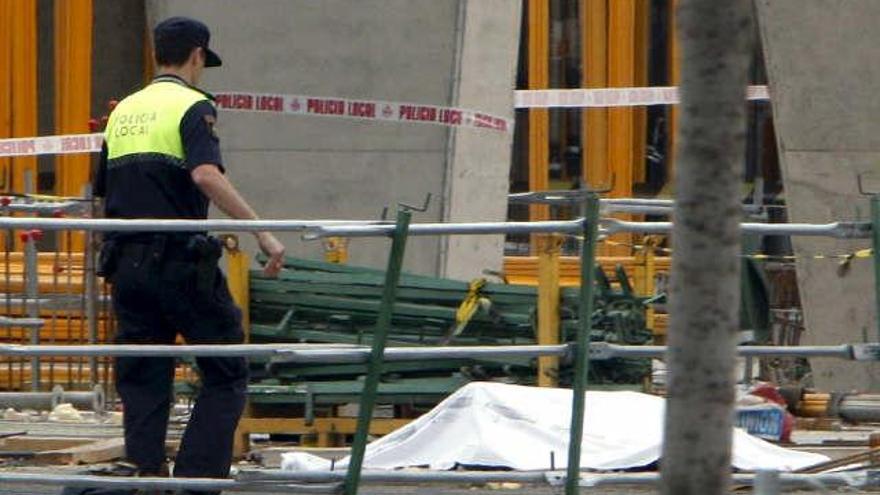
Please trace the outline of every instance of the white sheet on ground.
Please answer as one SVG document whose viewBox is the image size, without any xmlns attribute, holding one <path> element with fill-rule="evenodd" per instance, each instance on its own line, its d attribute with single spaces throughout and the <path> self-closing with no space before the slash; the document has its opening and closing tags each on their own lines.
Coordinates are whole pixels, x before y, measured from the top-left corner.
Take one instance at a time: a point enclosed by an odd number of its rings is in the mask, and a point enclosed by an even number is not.
<svg viewBox="0 0 880 495">
<path fill-rule="evenodd" d="M 438 470 L 450 469 L 457 465 L 505 467 L 517 470 L 549 470 L 552 451 L 557 469 L 566 465 L 572 390 L 542 388 L 483 382 L 473 382 L 460 389 L 427 413 L 407 425 L 368 445 L 363 466 L 368 469 L 391 469 L 420 466 Z M 607 392 L 587 391 L 581 462 L 583 468 L 609 470 L 642 467 L 657 461 L 661 452 L 665 398 L 633 392 Z M 736 429 L 734 439 L 732 464 L 738 469 L 751 470 L 760 468 L 789 471 L 829 460 L 825 456 L 785 449 Z M 329 469 L 329 462 L 305 453 L 285 453 L 282 457 L 282 470 Z M 347 464 L 347 458 L 335 463 L 339 469 Z"/>
</svg>

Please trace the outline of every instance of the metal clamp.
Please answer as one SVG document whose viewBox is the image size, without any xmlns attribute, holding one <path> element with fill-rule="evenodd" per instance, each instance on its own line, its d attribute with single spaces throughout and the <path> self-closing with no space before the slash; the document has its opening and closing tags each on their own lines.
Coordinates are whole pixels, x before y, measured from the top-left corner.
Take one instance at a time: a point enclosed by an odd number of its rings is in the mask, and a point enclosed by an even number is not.
<svg viewBox="0 0 880 495">
<path fill-rule="evenodd" d="M 425 197 L 423 204 L 420 206 L 411 205 L 406 203 L 398 202 L 397 207 L 399 211 L 408 211 L 423 212 L 427 211 L 431 201 L 432 197 L 432 193 L 428 192 Z M 381 219 L 383 222 L 388 220 L 387 219 L 389 208 L 387 205 L 382 209 Z"/>
<path fill-rule="evenodd" d="M 851 351 L 852 359 L 858 361 L 876 361 L 880 360 L 880 344 L 876 343 L 870 343 L 866 344 L 855 344 L 851 345 Z"/>
</svg>

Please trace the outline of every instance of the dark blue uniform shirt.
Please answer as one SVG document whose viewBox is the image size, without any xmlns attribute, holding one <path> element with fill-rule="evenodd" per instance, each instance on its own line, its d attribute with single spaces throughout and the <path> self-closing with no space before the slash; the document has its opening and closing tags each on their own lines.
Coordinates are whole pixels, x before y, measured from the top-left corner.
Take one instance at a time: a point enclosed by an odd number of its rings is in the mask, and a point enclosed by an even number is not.
<svg viewBox="0 0 880 495">
<path fill-rule="evenodd" d="M 207 219 L 209 201 L 192 180 L 191 173 L 197 166 L 204 164 L 214 164 L 224 171 L 219 146 L 219 140 L 213 128 L 216 117 L 216 109 L 210 101 L 201 101 L 192 105 L 182 118 L 179 130 L 185 155 L 184 167 L 172 166 L 166 162 L 146 160 L 108 168 L 106 143 L 102 149 L 93 188 L 96 196 L 104 198 L 105 218 L 164 218 Z M 153 81 L 170 81 L 187 86 L 187 82 L 175 76 L 161 75 Z M 105 237 L 116 237 L 112 232 Z"/>
</svg>

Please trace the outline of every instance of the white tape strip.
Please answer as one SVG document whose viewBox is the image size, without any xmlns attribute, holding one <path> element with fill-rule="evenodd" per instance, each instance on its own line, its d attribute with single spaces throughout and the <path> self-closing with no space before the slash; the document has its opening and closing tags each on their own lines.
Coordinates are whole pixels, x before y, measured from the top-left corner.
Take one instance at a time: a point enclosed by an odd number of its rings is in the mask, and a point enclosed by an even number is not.
<svg viewBox="0 0 880 495">
<path fill-rule="evenodd" d="M 218 109 L 230 111 L 261 112 L 402 123 L 435 124 L 449 127 L 480 128 L 510 133 L 514 124 L 508 119 L 468 109 L 385 101 L 319 97 L 312 96 L 234 92 L 216 93 Z M 632 88 L 521 90 L 515 92 L 515 108 L 575 108 L 635 106 L 675 104 L 679 101 L 677 87 L 644 87 Z M 0 139 L 0 157 L 99 152 L 103 141 L 102 133 L 5 139 Z M 769 100 L 767 86 L 749 86 L 747 96 L 748 100 Z"/>
<path fill-rule="evenodd" d="M 95 133 L 91 134 L 84 134 L 5 139 L 0 139 L 0 157 L 32 156 L 36 155 L 59 154 L 87 153 L 100 151 L 103 140 L 103 133 Z"/>
<path fill-rule="evenodd" d="M 678 88 L 671 86 L 659 87 L 576 89 L 520 90 L 515 92 L 515 108 L 588 108 L 621 107 L 677 104 L 679 101 Z M 747 92 L 747 100 L 769 100 L 769 94 L 766 86 L 749 86 Z"/>
<path fill-rule="evenodd" d="M 232 92 L 215 94 L 219 110 L 250 111 L 377 121 L 388 121 L 392 122 L 434 124 L 451 127 L 482 128 L 503 132 L 511 132 L 513 124 L 510 120 L 478 111 L 460 108 L 397 102 L 293 95 Z"/>
</svg>

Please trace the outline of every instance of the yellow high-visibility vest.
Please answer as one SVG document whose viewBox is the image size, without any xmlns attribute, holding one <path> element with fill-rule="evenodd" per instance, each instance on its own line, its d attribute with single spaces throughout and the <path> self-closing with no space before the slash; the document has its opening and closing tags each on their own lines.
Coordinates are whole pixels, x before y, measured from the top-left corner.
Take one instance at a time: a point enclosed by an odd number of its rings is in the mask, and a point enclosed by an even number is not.
<svg viewBox="0 0 880 495">
<path fill-rule="evenodd" d="M 147 159 L 157 161 L 166 161 L 173 165 L 183 166 L 185 154 L 180 133 L 180 124 L 185 114 L 193 104 L 203 100 L 211 101 L 207 95 L 195 89 L 176 81 L 160 79 L 121 101 L 111 113 L 105 132 L 105 138 L 109 168 Z"/>
</svg>

